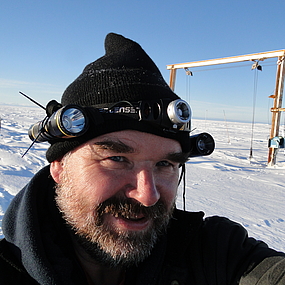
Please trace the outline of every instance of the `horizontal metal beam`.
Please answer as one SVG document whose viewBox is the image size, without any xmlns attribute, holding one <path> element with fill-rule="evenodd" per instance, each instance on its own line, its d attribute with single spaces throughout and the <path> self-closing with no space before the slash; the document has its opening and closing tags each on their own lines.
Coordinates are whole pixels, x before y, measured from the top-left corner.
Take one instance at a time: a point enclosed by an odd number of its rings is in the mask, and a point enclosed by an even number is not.
<svg viewBox="0 0 285 285">
<path fill-rule="evenodd" d="M 179 69 L 186 68 L 199 67 L 213 65 L 232 63 L 247 61 L 252 61 L 257 60 L 261 61 L 270 58 L 285 56 L 285 50 L 278 50 L 274 51 L 264 52 L 258 53 L 245 55 L 229 57 L 214 59 L 199 61 L 190 62 L 186 63 L 174 64 L 167 65 L 167 69 Z"/>
</svg>

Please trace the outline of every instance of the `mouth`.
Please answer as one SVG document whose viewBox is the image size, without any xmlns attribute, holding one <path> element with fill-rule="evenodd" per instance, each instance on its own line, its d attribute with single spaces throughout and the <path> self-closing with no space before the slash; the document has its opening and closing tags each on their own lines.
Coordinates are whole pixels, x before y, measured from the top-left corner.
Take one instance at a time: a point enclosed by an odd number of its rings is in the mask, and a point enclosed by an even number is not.
<svg viewBox="0 0 285 285">
<path fill-rule="evenodd" d="M 143 232 L 147 231 L 154 226 L 159 227 L 164 223 L 168 213 L 165 204 L 161 201 L 154 205 L 150 207 L 146 207 L 139 203 L 133 201 L 129 199 L 120 199 L 113 197 L 100 204 L 97 210 L 98 215 L 100 218 L 98 225 L 102 225 L 103 224 L 111 230 L 115 231 L 119 233 L 128 232 Z"/>
<path fill-rule="evenodd" d="M 110 224 L 111 224 L 116 228 L 121 231 L 140 231 L 144 230 L 149 227 L 151 223 L 151 219 L 150 219 L 145 216 L 141 214 L 129 214 L 117 213 L 115 214 L 106 214 L 105 217 L 105 221 Z"/>
</svg>

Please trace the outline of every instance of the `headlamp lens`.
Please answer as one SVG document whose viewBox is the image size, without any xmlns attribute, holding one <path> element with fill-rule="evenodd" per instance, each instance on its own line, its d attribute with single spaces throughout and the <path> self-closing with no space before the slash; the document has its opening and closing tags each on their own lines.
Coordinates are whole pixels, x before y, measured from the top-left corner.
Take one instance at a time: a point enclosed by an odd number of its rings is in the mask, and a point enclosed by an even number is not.
<svg viewBox="0 0 285 285">
<path fill-rule="evenodd" d="M 61 122 L 66 131 L 71 134 L 76 134 L 82 132 L 85 126 L 85 117 L 81 110 L 80 110 L 76 108 L 70 108 L 68 109 L 67 109 L 62 113 Z"/>
<path fill-rule="evenodd" d="M 189 105 L 186 101 L 179 99 L 176 100 L 169 103 L 171 104 L 168 105 L 167 112 L 168 115 L 170 120 L 175 124 L 182 125 L 180 124 L 185 124 L 189 122 L 191 118 L 191 109 Z"/>
<path fill-rule="evenodd" d="M 190 157 L 201 156 L 209 155 L 214 151 L 215 147 L 215 142 L 213 138 L 210 134 L 206 133 L 200 133 L 202 134 L 198 134 L 191 136 L 190 137 L 191 150 Z"/>
</svg>

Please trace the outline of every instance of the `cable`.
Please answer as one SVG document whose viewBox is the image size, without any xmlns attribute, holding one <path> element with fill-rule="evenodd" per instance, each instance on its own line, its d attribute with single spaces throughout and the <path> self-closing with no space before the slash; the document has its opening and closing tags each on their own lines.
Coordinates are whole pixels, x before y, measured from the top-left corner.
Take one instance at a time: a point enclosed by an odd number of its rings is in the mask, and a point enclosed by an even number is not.
<svg viewBox="0 0 285 285">
<path fill-rule="evenodd" d="M 186 211 L 186 167 L 185 163 L 181 165 L 182 169 L 181 172 L 179 179 L 178 185 L 180 185 L 182 178 L 183 180 L 183 190 L 182 194 L 183 202 L 183 210 Z"/>
<path fill-rule="evenodd" d="M 253 100 L 253 109 L 252 120 L 251 137 L 250 155 L 249 156 L 250 160 L 253 156 L 253 134 L 254 130 L 255 116 L 255 112 L 256 102 L 257 92 L 258 74 L 258 70 L 257 67 L 254 71 L 254 83 Z"/>
</svg>

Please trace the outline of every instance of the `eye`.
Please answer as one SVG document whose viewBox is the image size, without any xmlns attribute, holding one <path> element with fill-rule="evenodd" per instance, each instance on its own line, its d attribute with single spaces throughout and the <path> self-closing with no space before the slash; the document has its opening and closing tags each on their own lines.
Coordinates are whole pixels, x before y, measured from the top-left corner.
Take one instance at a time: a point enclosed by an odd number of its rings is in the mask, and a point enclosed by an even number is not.
<svg viewBox="0 0 285 285">
<path fill-rule="evenodd" d="M 120 156 L 110 156 L 112 157 L 108 157 L 108 159 L 113 161 L 116 162 L 124 162 L 125 161 L 124 157 Z"/>
<path fill-rule="evenodd" d="M 100 165 L 106 169 L 107 169 L 116 170 L 114 169 L 121 170 L 126 170 L 131 168 L 132 167 L 132 163 L 124 156 L 119 156 L 116 155 L 112 156 L 107 156 L 104 158 L 100 160 Z"/>
<path fill-rule="evenodd" d="M 156 165 L 160 167 L 166 167 L 173 166 L 173 164 L 168 161 L 159 161 Z"/>
</svg>

